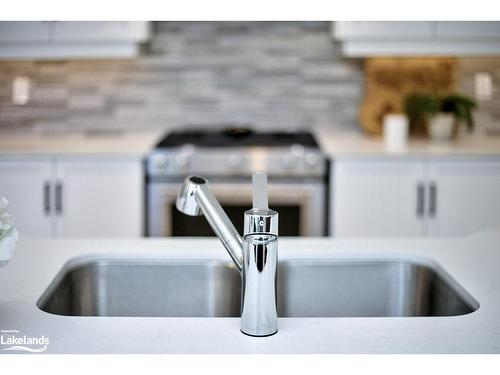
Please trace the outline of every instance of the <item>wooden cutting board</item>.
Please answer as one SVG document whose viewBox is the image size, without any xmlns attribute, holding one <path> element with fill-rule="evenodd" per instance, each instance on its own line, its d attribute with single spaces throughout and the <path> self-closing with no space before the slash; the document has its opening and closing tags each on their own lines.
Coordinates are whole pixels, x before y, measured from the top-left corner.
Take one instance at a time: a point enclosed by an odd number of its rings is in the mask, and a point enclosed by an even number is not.
<svg viewBox="0 0 500 375">
<path fill-rule="evenodd" d="M 413 92 L 444 94 L 456 91 L 457 61 L 453 58 L 428 58 L 372 58 L 366 59 L 364 64 L 365 76 L 365 94 L 359 112 L 359 117 L 362 128 L 368 134 L 380 135 L 382 131 L 382 122 L 385 114 L 392 113 L 402 113 L 405 96 Z M 425 134 L 425 130 L 414 126 L 411 130 L 412 134 Z"/>
</svg>

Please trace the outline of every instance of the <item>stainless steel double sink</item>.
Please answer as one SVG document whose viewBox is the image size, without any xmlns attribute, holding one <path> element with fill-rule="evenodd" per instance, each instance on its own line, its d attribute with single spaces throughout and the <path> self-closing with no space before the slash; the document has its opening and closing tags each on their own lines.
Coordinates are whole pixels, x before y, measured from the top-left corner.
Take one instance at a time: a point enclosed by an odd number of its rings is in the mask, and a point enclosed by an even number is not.
<svg viewBox="0 0 500 375">
<path fill-rule="evenodd" d="M 37 304 L 41 310 L 54 314 L 72 316 L 178 317 L 238 317 L 240 313 L 240 274 L 230 262 L 210 260 L 118 259 L 109 258 L 92 260 L 64 267 L 40 298 Z M 299 260 L 282 260 L 279 265 L 278 290 L 278 314 L 282 317 L 383 317 L 450 316 L 467 314 L 477 310 L 479 303 L 452 278 L 436 264 L 400 259 L 364 259 L 342 260 L 323 259 Z"/>
</svg>

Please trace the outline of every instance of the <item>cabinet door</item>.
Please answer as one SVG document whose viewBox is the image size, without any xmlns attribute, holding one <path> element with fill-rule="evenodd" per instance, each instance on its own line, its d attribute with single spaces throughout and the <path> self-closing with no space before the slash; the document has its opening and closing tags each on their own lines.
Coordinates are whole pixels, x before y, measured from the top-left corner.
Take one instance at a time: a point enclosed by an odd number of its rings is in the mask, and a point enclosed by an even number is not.
<svg viewBox="0 0 500 375">
<path fill-rule="evenodd" d="M 451 236 L 467 234 L 496 225 L 500 224 L 500 161 L 477 161 L 459 162 L 452 161 L 448 162 L 431 162 L 429 166 L 429 184 L 435 184 L 435 208 L 429 206 L 427 214 L 429 222 L 428 231 L 430 235 Z M 428 203 L 432 203 L 432 198 Z"/>
<path fill-rule="evenodd" d="M 433 31 L 432 22 L 426 21 L 339 21 L 334 23 L 334 37 L 344 40 L 384 40 L 388 39 L 393 40 L 408 40 L 415 39 L 424 40 L 433 38 Z"/>
<path fill-rule="evenodd" d="M 21 236 L 40 237 L 47 237 L 53 235 L 54 231 L 54 221 L 52 217 L 53 200 L 51 183 L 52 179 L 52 164 L 50 160 L 37 162 L 33 161 L 0 161 L 0 196 L 4 196 L 10 203 L 9 212 Z"/>
<path fill-rule="evenodd" d="M 121 42 L 143 40 L 147 38 L 148 34 L 148 22 L 118 21 L 59 21 L 54 23 L 54 33 L 53 35 L 54 41 L 82 42 L 96 41 L 101 42 Z"/>
<path fill-rule="evenodd" d="M 333 163 L 331 206 L 332 218 L 330 232 L 339 237 L 390 236 L 419 236 L 423 234 L 423 194 L 424 166 L 421 161 L 393 161 L 389 160 L 375 161 L 364 160 L 360 161 L 342 161 Z"/>
<path fill-rule="evenodd" d="M 38 21 L 2 21 L 0 24 L 0 42 L 48 42 L 49 38 L 50 22 Z"/>
<path fill-rule="evenodd" d="M 58 237 L 114 237 L 119 236 L 128 237 L 141 236 L 143 231 L 143 182 L 142 163 L 138 161 L 58 161 L 57 165 L 56 194 L 56 208 Z"/>
<path fill-rule="evenodd" d="M 448 40 L 452 39 L 463 40 L 471 40 L 500 39 L 500 22 L 494 21 L 438 21 L 436 24 L 436 32 L 438 38 Z"/>
</svg>

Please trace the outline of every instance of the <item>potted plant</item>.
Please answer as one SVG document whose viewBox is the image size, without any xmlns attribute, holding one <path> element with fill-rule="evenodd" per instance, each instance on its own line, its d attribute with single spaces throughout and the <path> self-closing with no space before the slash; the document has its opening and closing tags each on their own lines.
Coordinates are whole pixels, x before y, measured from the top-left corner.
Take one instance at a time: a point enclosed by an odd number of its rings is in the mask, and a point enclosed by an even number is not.
<svg viewBox="0 0 500 375">
<path fill-rule="evenodd" d="M 432 139 L 441 140 L 450 140 L 457 132 L 459 122 L 464 123 L 469 131 L 472 131 L 474 126 L 472 111 L 476 108 L 476 104 L 474 100 L 464 95 L 458 94 L 451 94 L 443 96 L 427 94 L 415 93 L 408 96 L 405 100 L 404 109 L 410 121 L 411 126 L 426 124 L 428 134 Z"/>
</svg>

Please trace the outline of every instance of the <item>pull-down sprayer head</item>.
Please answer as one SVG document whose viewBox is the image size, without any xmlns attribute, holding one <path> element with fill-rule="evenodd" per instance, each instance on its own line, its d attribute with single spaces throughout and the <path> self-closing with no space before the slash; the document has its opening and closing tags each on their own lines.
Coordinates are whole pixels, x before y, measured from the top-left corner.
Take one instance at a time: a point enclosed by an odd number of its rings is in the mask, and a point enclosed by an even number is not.
<svg viewBox="0 0 500 375">
<path fill-rule="evenodd" d="M 202 177 L 198 176 L 189 176 L 184 182 L 179 193 L 177 197 L 176 204 L 176 208 L 181 212 L 187 215 L 192 216 L 199 216 L 203 214 L 199 205 L 196 199 L 196 194 L 199 189 L 201 185 L 207 184 L 207 180 Z"/>
<path fill-rule="evenodd" d="M 179 211 L 190 216 L 198 216 L 204 214 L 208 222 L 215 233 L 219 238 L 228 252 L 240 272 L 243 266 L 243 240 L 209 188 L 208 182 L 205 178 L 198 176 L 188 176 L 185 180 L 177 197 L 176 206 Z"/>
</svg>

